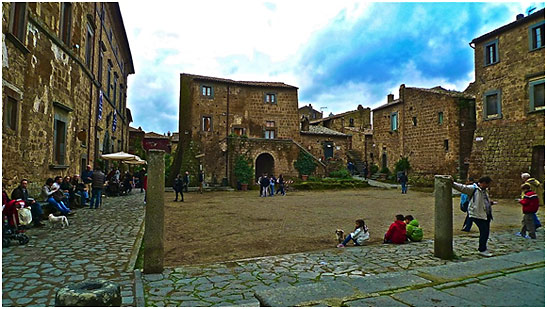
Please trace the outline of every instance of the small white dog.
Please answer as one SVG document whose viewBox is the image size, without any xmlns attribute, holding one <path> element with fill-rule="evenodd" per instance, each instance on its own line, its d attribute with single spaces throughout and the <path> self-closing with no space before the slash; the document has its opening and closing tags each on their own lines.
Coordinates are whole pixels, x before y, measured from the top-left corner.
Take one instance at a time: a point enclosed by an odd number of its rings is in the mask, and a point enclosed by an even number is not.
<svg viewBox="0 0 547 309">
<path fill-rule="evenodd" d="M 335 233 L 337 237 L 337 240 L 339 244 L 343 242 L 345 238 L 344 231 L 345 230 L 340 229 L 336 229 Z"/>
<path fill-rule="evenodd" d="M 61 228 L 64 228 L 69 226 L 69 223 L 67 218 L 65 217 L 67 216 L 54 216 L 53 214 L 49 214 L 48 219 L 50 227 L 51 228 L 55 227 L 60 225 Z"/>
</svg>

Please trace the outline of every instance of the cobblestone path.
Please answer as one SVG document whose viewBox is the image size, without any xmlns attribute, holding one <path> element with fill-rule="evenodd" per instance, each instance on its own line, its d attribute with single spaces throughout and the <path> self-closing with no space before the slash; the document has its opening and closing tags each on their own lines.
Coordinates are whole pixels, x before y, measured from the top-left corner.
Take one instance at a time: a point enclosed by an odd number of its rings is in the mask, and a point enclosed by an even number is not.
<svg viewBox="0 0 547 309">
<path fill-rule="evenodd" d="M 107 198 L 100 209 L 77 209 L 74 216 L 69 217 L 69 227 L 65 229 L 34 228 L 27 230 L 26 234 L 31 238 L 28 245 L 13 244 L 7 248 L 2 248 L 2 306 L 54 306 L 55 292 L 68 284 L 88 279 L 106 279 L 119 283 L 122 288 L 122 301 L 124 306 L 134 306 L 133 277 L 132 268 L 126 271 L 135 241 L 144 217 L 144 194 L 135 193 L 128 196 Z"/>
<path fill-rule="evenodd" d="M 407 270 L 427 266 L 434 266 L 473 260 L 481 258 L 477 253 L 478 241 L 478 232 L 454 238 L 454 250 L 460 258 L 454 261 L 443 261 L 433 256 L 433 241 L 427 240 L 423 242 L 400 245 L 376 245 L 339 249 L 335 248 L 321 251 L 250 259 L 209 265 L 187 266 L 166 269 L 162 274 L 143 275 L 146 305 L 151 306 L 259 306 L 258 302 L 253 295 L 256 290 L 277 288 L 330 280 L 340 277 L 362 277 L 381 273 Z M 537 240 L 529 240 L 514 235 L 516 229 L 491 234 L 488 245 L 490 251 L 497 255 L 546 248 L 543 228 L 539 231 Z"/>
</svg>

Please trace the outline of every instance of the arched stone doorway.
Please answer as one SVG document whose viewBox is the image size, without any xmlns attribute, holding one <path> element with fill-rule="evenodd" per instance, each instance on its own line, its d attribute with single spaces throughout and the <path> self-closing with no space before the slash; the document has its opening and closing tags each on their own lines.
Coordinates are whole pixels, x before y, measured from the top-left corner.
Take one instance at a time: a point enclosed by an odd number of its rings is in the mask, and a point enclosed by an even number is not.
<svg viewBox="0 0 547 309">
<path fill-rule="evenodd" d="M 274 158 L 268 153 L 261 153 L 257 158 L 255 164 L 255 180 L 259 178 L 263 173 L 267 173 L 268 175 L 273 174 L 274 170 Z"/>
</svg>

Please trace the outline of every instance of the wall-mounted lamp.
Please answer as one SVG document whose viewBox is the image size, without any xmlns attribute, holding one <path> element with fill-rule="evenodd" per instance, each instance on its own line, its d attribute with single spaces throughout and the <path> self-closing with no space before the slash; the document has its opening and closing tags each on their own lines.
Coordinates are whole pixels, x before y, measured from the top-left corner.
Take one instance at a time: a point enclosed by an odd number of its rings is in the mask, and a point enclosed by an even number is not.
<svg viewBox="0 0 547 309">
<path fill-rule="evenodd" d="M 78 49 L 81 47 L 77 44 L 75 44 L 74 43 L 73 48 Z"/>
</svg>

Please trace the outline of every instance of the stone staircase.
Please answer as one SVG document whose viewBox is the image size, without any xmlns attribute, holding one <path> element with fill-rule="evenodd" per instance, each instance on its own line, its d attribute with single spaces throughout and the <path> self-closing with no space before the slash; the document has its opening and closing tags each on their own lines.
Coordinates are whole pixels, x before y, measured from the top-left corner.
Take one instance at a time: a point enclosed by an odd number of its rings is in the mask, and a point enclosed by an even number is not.
<svg viewBox="0 0 547 309">
<path fill-rule="evenodd" d="M 356 173 L 357 173 L 362 176 L 364 165 L 364 161 L 362 160 L 362 156 L 360 152 L 353 149 L 347 152 L 347 156 L 349 161 L 350 161 L 354 164 Z"/>
</svg>

